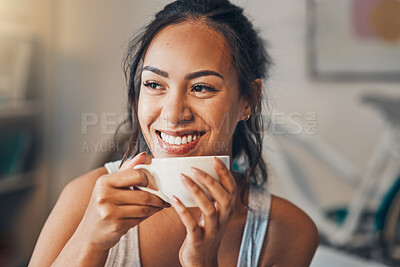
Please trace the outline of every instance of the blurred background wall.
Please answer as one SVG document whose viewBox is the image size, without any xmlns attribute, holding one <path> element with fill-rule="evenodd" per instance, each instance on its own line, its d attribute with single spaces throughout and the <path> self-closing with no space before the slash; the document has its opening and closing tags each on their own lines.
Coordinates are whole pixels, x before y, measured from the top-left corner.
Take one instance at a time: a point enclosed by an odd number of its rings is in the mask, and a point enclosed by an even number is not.
<svg viewBox="0 0 400 267">
<path fill-rule="evenodd" d="M 41 102 L 43 121 L 43 149 L 40 160 L 40 176 L 30 196 L 34 201 L 23 207 L 18 223 L 26 236 L 23 242 L 18 241 L 23 257 L 29 257 L 41 227 L 62 189 L 72 179 L 97 167 L 101 154 L 109 150 L 108 143 L 117 125 L 121 121 L 126 105 L 125 83 L 121 65 L 124 49 L 132 34 L 149 20 L 153 14 L 169 1 L 153 0 L 140 1 L 134 0 L 81 0 L 0 0 L 0 24 L 2 28 L 32 31 L 36 37 L 35 82 L 32 86 Z M 307 67 L 307 45 L 306 0 L 267 0 L 251 1 L 233 1 L 242 6 L 268 42 L 269 51 L 275 63 L 269 80 L 265 86 L 268 90 L 267 97 L 272 109 L 278 109 L 287 114 L 295 112 L 302 114 L 313 111 L 317 116 L 317 135 L 331 144 L 361 169 L 367 161 L 380 132 L 379 116 L 370 108 L 360 105 L 360 96 L 366 92 L 378 92 L 383 94 L 400 96 L 399 84 L 394 82 L 342 82 L 316 81 L 310 78 Z M 330 178 L 331 174 L 321 166 L 310 169 L 313 184 L 317 189 L 324 205 L 346 201 L 353 191 Z M 272 176 L 270 184 L 278 193 L 282 190 Z M 34 227 L 30 229 L 28 217 L 35 217 Z M 337 192 L 341 192 L 341 198 L 337 198 Z"/>
</svg>

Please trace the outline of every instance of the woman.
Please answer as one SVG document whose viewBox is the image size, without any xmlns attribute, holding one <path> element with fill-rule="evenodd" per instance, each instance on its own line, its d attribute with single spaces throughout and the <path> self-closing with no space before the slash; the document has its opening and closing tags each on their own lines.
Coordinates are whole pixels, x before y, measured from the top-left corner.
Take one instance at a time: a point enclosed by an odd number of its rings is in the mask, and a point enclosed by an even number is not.
<svg viewBox="0 0 400 267">
<path fill-rule="evenodd" d="M 180 0 L 167 5 L 142 32 L 130 43 L 125 63 L 128 81 L 129 119 L 132 129 L 130 144 L 122 161 L 113 162 L 79 177 L 66 186 L 43 228 L 29 266 L 166 266 L 308 266 L 318 243 L 318 235 L 315 226 L 308 216 L 291 203 L 269 194 L 263 186 L 267 178 L 266 166 L 261 156 L 262 142 L 261 111 L 262 79 L 266 78 L 271 63 L 260 39 L 241 9 L 224 0 Z M 183 182 L 199 204 L 199 208 L 187 208 L 176 198 L 172 207 L 154 195 L 138 190 L 129 190 L 133 186 L 152 186 L 152 176 L 146 171 L 132 169 L 138 164 L 149 163 L 151 157 L 178 157 L 196 155 L 229 155 L 241 171 L 230 171 L 216 159 L 214 166 L 220 178 L 218 183 L 201 171 L 194 172 L 192 177 L 183 177 Z M 191 179 L 197 179 L 209 190 L 214 200 L 210 201 Z M 148 150 L 150 155 L 139 151 Z"/>
</svg>

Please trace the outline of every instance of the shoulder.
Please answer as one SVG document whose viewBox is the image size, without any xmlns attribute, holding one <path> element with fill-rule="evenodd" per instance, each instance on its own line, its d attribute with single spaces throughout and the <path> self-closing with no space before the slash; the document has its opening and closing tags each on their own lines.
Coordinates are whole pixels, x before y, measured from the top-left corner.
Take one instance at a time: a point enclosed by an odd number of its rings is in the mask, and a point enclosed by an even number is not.
<svg viewBox="0 0 400 267">
<path fill-rule="evenodd" d="M 95 185 L 97 180 L 103 175 L 108 174 L 107 168 L 103 167 L 99 167 L 74 179 L 67 184 L 64 188 L 60 196 L 59 201 L 65 198 L 73 197 L 84 198 L 90 197 L 90 196 Z"/>
<path fill-rule="evenodd" d="M 105 167 L 99 167 L 74 179 L 65 186 L 52 212 L 62 217 L 59 213 L 63 213 L 65 215 L 73 215 L 70 220 L 70 222 L 72 218 L 74 224 L 79 223 L 88 204 L 94 187 L 99 177 L 109 173 Z M 51 213 L 48 219 L 51 219 Z"/>
<path fill-rule="evenodd" d="M 34 262 L 39 264 L 36 265 L 46 265 L 43 261 L 51 262 L 54 260 L 75 231 L 83 216 L 90 200 L 91 194 L 97 179 L 108 172 L 105 167 L 100 167 L 78 177 L 67 184 L 60 195 L 55 205 L 47 219 L 38 239 L 30 262 L 35 266 Z M 53 244 L 50 246 L 47 244 Z"/>
<path fill-rule="evenodd" d="M 72 227 L 78 225 L 83 216 L 91 197 L 92 192 L 95 186 L 97 180 L 102 176 L 108 174 L 107 168 L 103 167 L 99 167 L 80 176 L 76 178 L 71 181 L 65 186 L 58 199 L 48 219 L 49 221 L 53 217 L 60 218 L 64 216 L 69 216 Z M 54 217 L 53 212 L 55 215 Z"/>
<path fill-rule="evenodd" d="M 261 266 L 271 265 L 286 266 L 309 266 L 319 242 L 319 238 L 318 231 L 314 223 L 308 215 L 299 208 L 290 202 L 282 198 L 276 196 L 272 196 L 268 227 L 264 242 L 263 249 L 261 256 Z"/>
<path fill-rule="evenodd" d="M 107 168 L 103 167 L 99 167 L 74 179 L 67 184 L 64 188 L 59 197 L 51 213 L 49 216 L 48 221 L 60 220 L 58 219 L 62 217 L 73 215 L 69 220 L 73 224 L 79 223 L 88 204 L 91 196 L 92 192 L 97 180 L 103 175 L 108 174 Z"/>
</svg>

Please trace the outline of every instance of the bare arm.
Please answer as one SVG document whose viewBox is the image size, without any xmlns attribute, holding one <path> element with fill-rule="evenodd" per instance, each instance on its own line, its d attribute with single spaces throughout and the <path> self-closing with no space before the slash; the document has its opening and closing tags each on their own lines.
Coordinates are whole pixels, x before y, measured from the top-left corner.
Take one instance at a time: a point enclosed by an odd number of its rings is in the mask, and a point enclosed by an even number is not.
<svg viewBox="0 0 400 267">
<path fill-rule="evenodd" d="M 272 196 L 269 224 L 265 238 L 262 252 L 260 260 L 260 266 L 283 266 L 287 267 L 294 266 L 298 267 L 305 266 L 309 266 L 319 242 L 319 238 L 317 229 L 310 217 L 299 208 L 288 201 L 278 197 Z"/>
</svg>

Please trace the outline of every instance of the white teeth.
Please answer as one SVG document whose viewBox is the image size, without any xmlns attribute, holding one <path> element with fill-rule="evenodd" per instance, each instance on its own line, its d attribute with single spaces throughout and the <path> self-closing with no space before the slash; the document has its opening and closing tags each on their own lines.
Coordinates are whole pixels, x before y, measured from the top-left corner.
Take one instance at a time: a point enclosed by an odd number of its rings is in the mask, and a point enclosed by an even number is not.
<svg viewBox="0 0 400 267">
<path fill-rule="evenodd" d="M 173 144 L 177 145 L 181 145 L 181 136 L 180 138 L 179 136 L 175 138 L 175 143 Z"/>
<path fill-rule="evenodd" d="M 160 136 L 164 142 L 174 145 L 181 145 L 189 143 L 193 141 L 194 141 L 200 137 L 200 135 L 189 135 L 181 137 L 182 136 L 175 136 L 177 137 L 171 136 L 169 135 L 162 132 L 161 132 Z"/>
<path fill-rule="evenodd" d="M 175 140 L 173 139 L 176 139 L 172 136 L 169 136 L 168 142 L 170 143 L 168 144 L 175 144 Z"/>
</svg>

